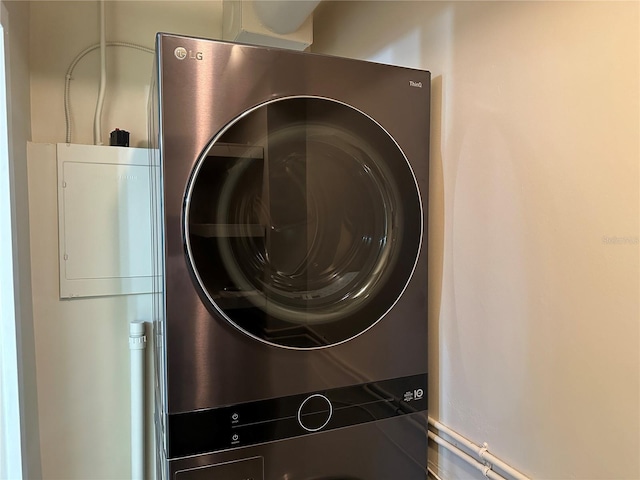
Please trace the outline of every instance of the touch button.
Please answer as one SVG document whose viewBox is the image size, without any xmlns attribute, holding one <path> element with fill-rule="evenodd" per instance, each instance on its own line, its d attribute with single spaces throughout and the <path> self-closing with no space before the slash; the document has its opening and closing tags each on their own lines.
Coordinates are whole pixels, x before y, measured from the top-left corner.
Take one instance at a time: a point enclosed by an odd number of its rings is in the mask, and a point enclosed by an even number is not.
<svg viewBox="0 0 640 480">
<path fill-rule="evenodd" d="M 318 431 L 325 427 L 329 422 L 333 413 L 333 408 L 331 403 L 328 398 L 321 394 L 315 394 L 306 398 L 301 404 L 298 410 L 297 417 L 298 421 L 302 428 L 310 432 Z"/>
</svg>

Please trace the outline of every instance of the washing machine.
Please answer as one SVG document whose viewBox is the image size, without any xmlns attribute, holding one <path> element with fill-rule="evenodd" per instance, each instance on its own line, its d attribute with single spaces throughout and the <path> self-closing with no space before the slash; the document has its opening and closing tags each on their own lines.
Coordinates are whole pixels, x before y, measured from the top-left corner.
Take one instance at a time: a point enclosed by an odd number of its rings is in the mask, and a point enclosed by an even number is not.
<svg viewBox="0 0 640 480">
<path fill-rule="evenodd" d="M 150 109 L 154 235 L 154 340 L 156 356 L 156 424 L 159 478 L 177 480 L 416 480 L 426 478 L 427 344 L 427 270 L 426 225 L 428 174 L 430 78 L 427 71 L 334 57 L 158 33 Z"/>
</svg>

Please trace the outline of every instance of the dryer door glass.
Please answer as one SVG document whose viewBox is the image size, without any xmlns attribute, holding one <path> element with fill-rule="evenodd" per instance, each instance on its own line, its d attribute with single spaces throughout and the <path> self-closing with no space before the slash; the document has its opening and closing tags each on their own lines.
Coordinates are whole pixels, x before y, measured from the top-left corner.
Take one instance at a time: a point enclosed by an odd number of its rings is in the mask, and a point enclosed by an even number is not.
<svg viewBox="0 0 640 480">
<path fill-rule="evenodd" d="M 408 162 L 398 145 L 380 125 L 358 110 L 336 101 L 313 97 L 291 97 L 267 102 L 241 115 L 213 138 L 192 173 L 185 203 L 185 242 L 193 277 L 208 308 L 251 336 L 274 345 L 293 348 L 318 348 L 346 341 L 367 330 L 385 315 L 401 295 L 412 274 L 418 254 L 422 232 L 421 202 L 416 182 Z"/>
</svg>

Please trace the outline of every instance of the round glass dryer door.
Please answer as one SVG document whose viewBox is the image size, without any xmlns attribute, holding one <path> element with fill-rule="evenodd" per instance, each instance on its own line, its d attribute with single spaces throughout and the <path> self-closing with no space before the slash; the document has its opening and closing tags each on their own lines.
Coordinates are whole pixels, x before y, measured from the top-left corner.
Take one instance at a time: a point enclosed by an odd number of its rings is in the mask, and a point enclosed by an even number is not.
<svg viewBox="0 0 640 480">
<path fill-rule="evenodd" d="M 422 208 L 414 175 L 401 149 L 381 126 L 365 114 L 345 104 L 332 100 L 314 97 L 287 97 L 263 103 L 230 122 L 210 143 L 196 163 L 186 195 L 184 219 L 185 242 L 189 263 L 204 302 L 245 334 L 273 345 L 303 349 L 318 348 L 340 343 L 359 335 L 380 320 L 393 306 L 403 292 L 414 270 L 422 235 Z"/>
</svg>

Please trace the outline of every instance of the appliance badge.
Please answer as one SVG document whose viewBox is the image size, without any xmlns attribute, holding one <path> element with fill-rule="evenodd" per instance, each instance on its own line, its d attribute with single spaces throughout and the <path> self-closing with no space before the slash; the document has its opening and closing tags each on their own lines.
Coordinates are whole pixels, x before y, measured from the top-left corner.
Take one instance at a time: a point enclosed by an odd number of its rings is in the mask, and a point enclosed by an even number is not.
<svg viewBox="0 0 640 480">
<path fill-rule="evenodd" d="M 183 47 L 178 47 L 174 50 L 174 54 L 177 59 L 182 60 L 187 58 L 195 60 L 203 60 L 203 52 L 194 52 L 190 50 L 188 51 Z"/>
<path fill-rule="evenodd" d="M 403 398 L 405 402 L 422 399 L 424 395 L 424 390 L 420 388 L 412 391 L 411 390 L 404 393 Z"/>
<path fill-rule="evenodd" d="M 410 80 L 409 83 L 410 86 L 412 87 L 421 88 L 423 87 L 422 82 L 418 82 Z"/>
</svg>

